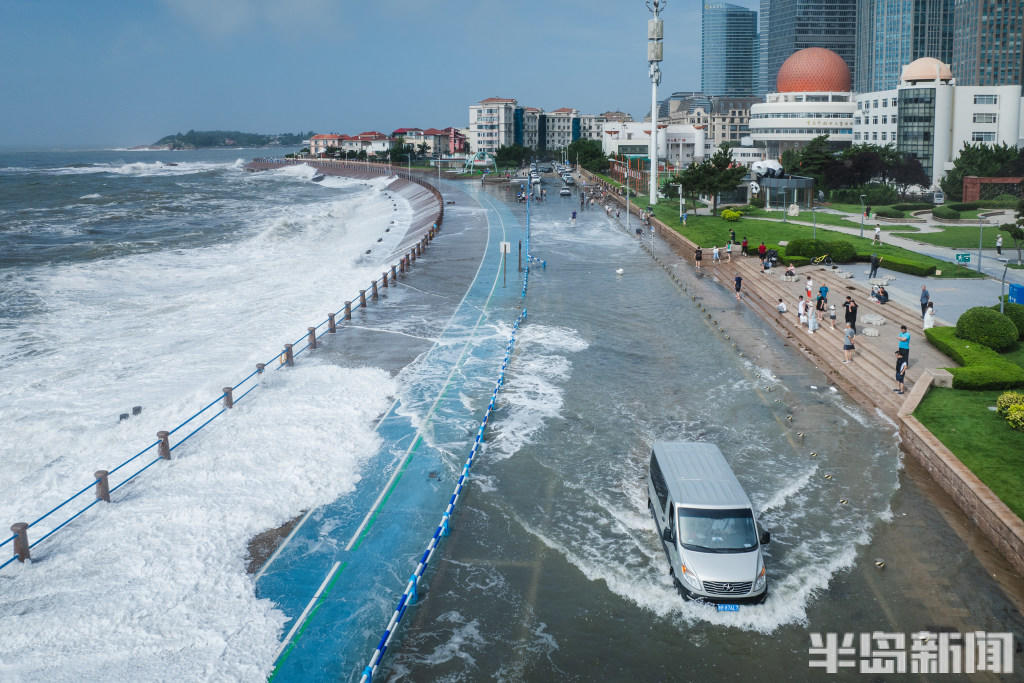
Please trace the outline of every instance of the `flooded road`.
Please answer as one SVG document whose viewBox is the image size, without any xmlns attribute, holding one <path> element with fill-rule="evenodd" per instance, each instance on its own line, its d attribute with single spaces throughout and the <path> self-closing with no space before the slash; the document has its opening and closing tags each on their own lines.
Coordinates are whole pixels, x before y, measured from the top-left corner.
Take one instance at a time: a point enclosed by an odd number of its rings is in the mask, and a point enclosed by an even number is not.
<svg viewBox="0 0 1024 683">
<path fill-rule="evenodd" d="M 971 541 L 971 527 L 915 465 L 901 462 L 895 424 L 861 408 L 829 386 L 825 376 L 720 287 L 679 266 L 689 290 L 684 294 L 629 234 L 599 209 L 581 212 L 574 227 L 569 219 L 579 199 L 554 197 L 532 208 L 532 251 L 548 265 L 531 271 L 527 321 L 470 487 L 418 605 L 406 615 L 400 642 L 382 671 L 391 680 L 805 680 L 824 677 L 822 670 L 808 668 L 810 633 L 900 632 L 910 639 L 913 632 L 1013 632 L 1015 646 L 1022 642 L 1021 585 L 982 540 Z M 650 444 L 660 439 L 710 441 L 723 451 L 773 536 L 766 554 L 770 593 L 766 603 L 729 613 L 678 598 L 647 507 L 645 481 Z M 689 295 L 726 322 L 727 334 L 713 325 Z M 480 190 L 507 200 L 505 187 Z M 1024 658 L 1016 651 L 1013 668 L 1024 672 Z M 854 667 L 839 676 L 864 679 Z M 1000 679 L 981 673 L 970 680 Z"/>
</svg>

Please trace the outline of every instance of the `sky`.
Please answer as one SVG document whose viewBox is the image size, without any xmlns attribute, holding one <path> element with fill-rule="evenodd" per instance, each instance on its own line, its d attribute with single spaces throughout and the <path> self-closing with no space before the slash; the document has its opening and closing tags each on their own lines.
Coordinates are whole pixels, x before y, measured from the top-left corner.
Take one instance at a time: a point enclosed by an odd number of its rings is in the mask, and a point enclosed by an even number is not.
<svg viewBox="0 0 1024 683">
<path fill-rule="evenodd" d="M 30 148 L 142 145 L 179 131 L 221 129 L 260 133 L 312 131 L 354 134 L 368 129 L 389 132 L 400 127 L 466 127 L 469 105 L 490 96 L 513 97 L 524 105 L 553 109 L 569 105 L 589 114 L 621 109 L 641 118 L 651 110 L 646 54 L 646 22 L 650 15 L 642 0 L 522 0 L 513 3 L 496 0 L 179 0 L 0 0 L 0 146 Z M 659 99 L 676 90 L 700 89 L 700 0 L 669 0 L 664 10 L 665 56 Z M 734 0 L 735 4 L 757 9 L 757 0 Z"/>
</svg>

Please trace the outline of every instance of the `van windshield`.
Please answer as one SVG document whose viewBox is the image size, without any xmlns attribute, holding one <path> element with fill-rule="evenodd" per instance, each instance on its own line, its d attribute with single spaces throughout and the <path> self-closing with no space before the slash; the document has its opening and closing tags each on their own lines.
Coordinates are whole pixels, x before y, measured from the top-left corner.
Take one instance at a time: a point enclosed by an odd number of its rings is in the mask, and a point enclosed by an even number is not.
<svg viewBox="0 0 1024 683">
<path fill-rule="evenodd" d="M 678 507 L 678 537 L 683 547 L 690 550 L 705 552 L 728 553 L 748 552 L 757 546 L 757 536 L 752 512 L 748 509 L 701 509 Z"/>
</svg>

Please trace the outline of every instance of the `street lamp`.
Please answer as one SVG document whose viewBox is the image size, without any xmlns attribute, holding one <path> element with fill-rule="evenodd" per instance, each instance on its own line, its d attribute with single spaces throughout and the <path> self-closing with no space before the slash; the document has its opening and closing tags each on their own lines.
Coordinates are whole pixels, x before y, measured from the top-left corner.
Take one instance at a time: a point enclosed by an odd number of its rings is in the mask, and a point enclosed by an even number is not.
<svg viewBox="0 0 1024 683">
<path fill-rule="evenodd" d="M 980 273 L 982 272 L 981 266 L 982 254 L 983 232 L 984 223 L 979 220 L 979 240 L 978 257 L 977 272 Z"/>
<path fill-rule="evenodd" d="M 863 232 L 865 212 L 865 203 L 866 195 L 862 194 L 859 196 L 862 212 L 861 210 L 860 233 L 860 237 L 863 238 Z"/>
<path fill-rule="evenodd" d="M 667 0 L 646 0 L 646 6 L 653 15 L 653 19 L 648 21 L 648 50 L 649 72 L 652 88 L 650 155 L 649 202 L 652 206 L 657 203 L 657 173 L 658 169 L 657 146 L 657 87 L 661 79 L 660 63 L 663 57 L 663 23 L 660 17 L 660 11 L 667 6 Z"/>
</svg>

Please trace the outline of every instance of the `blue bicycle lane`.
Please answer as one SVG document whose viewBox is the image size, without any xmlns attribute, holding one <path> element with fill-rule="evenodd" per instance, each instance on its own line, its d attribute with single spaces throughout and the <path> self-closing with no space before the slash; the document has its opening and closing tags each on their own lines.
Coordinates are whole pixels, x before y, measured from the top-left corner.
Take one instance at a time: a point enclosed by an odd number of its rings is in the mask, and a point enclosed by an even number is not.
<svg viewBox="0 0 1024 683">
<path fill-rule="evenodd" d="M 504 358 L 509 330 L 521 306 L 522 284 L 515 269 L 505 287 L 499 242 L 525 239 L 525 229 L 507 206 L 478 190 L 472 191 L 487 214 L 487 240 L 476 275 L 435 345 L 411 367 L 412 383 L 376 426 L 383 445 L 377 455 L 369 460 L 354 491 L 328 505 L 308 511 L 256 576 L 256 595 L 272 600 L 289 618 L 270 679 L 276 681 L 358 680 L 414 568 L 436 527 L 476 435 L 476 430 Z"/>
</svg>

